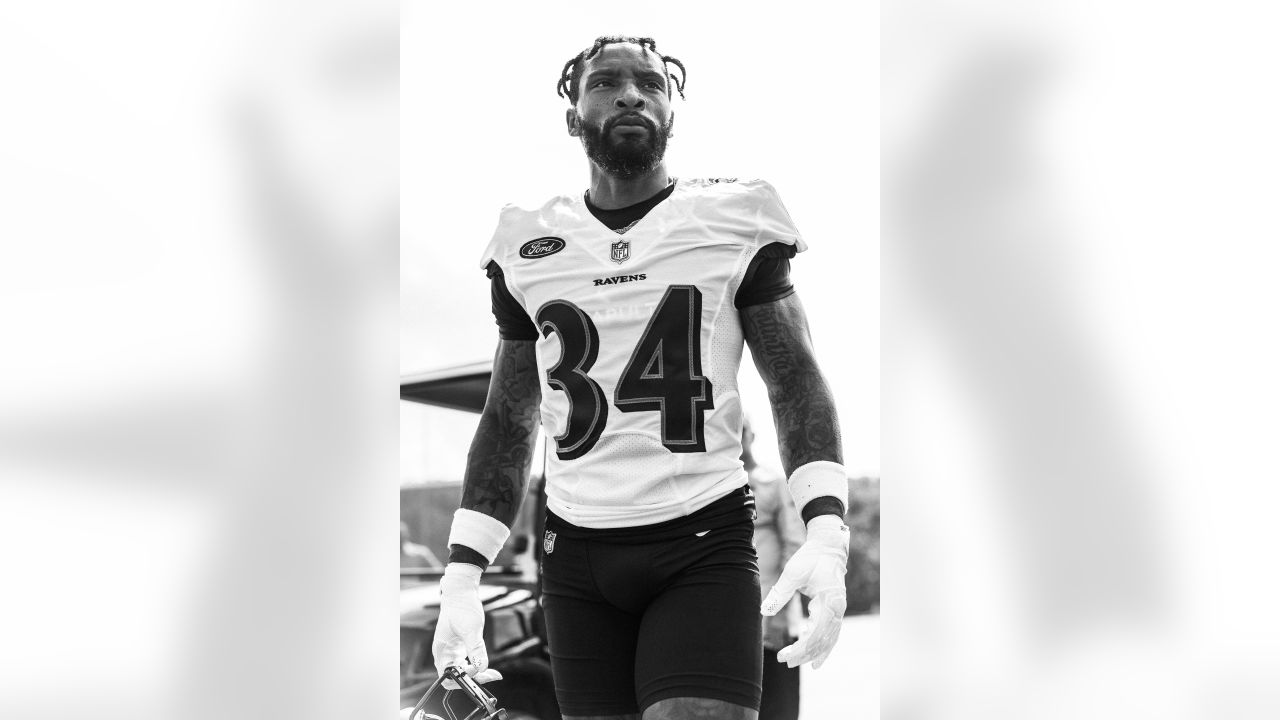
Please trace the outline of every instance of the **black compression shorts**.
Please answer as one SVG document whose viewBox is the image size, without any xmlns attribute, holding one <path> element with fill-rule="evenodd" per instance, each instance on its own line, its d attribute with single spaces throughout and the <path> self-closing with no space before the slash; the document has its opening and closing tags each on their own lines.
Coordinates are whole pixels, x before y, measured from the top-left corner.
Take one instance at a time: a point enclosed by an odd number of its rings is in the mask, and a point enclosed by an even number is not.
<svg viewBox="0 0 1280 720">
<path fill-rule="evenodd" d="M 563 713 L 568 716 L 638 713 L 659 700 L 678 697 L 714 698 L 757 709 L 760 701 L 762 660 L 759 571 L 752 542 L 754 501 L 746 486 L 688 516 L 660 524 L 635 528 L 598 530 L 575 527 L 548 511 L 542 563 L 544 608 L 557 695 Z"/>
</svg>

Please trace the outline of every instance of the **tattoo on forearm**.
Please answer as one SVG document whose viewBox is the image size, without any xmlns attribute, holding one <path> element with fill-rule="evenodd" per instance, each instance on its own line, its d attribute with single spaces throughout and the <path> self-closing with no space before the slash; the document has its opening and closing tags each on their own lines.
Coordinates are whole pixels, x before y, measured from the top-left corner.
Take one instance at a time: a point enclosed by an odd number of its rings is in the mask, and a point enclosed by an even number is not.
<svg viewBox="0 0 1280 720">
<path fill-rule="evenodd" d="M 490 515 L 511 526 L 526 492 L 536 437 L 540 386 L 533 341 L 513 341 L 501 340 L 496 353 L 492 377 L 485 407 L 468 455 L 461 507 Z"/>
<path fill-rule="evenodd" d="M 741 315 L 745 337 L 756 365 L 767 387 L 779 441 L 779 448 L 784 469 L 788 476 L 797 468 L 809 462 L 820 460 L 842 462 L 841 437 L 833 396 L 814 359 L 806 318 L 798 297 L 793 295 L 781 300 L 743 309 Z"/>
</svg>

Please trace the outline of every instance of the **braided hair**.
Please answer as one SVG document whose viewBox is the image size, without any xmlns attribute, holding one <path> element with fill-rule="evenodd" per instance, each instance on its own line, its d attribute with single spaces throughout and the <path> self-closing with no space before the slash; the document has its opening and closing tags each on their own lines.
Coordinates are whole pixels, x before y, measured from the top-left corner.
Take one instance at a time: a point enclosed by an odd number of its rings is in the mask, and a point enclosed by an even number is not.
<svg viewBox="0 0 1280 720">
<path fill-rule="evenodd" d="M 557 94 L 568 99 L 571 104 L 576 104 L 579 95 L 578 87 L 586 62 L 598 54 L 603 47 L 610 44 L 625 43 L 637 44 L 646 52 L 652 51 L 662 61 L 664 72 L 683 100 L 686 72 L 683 63 L 676 58 L 658 53 L 655 42 L 652 38 L 625 36 L 602 36 L 597 38 L 592 46 L 582 51 L 565 63 L 557 87 Z M 673 66 L 679 70 L 678 78 L 670 71 L 669 66 Z"/>
</svg>

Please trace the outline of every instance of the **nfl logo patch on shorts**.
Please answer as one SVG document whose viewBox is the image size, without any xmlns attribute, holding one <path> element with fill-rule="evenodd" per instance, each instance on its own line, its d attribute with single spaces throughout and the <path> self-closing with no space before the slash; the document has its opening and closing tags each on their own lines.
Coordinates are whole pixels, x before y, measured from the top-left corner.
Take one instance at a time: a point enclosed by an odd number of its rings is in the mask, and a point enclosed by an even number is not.
<svg viewBox="0 0 1280 720">
<path fill-rule="evenodd" d="M 551 554 L 554 550 L 556 537 L 556 533 L 553 531 L 546 531 L 544 536 L 543 549 L 545 554 Z"/>
</svg>

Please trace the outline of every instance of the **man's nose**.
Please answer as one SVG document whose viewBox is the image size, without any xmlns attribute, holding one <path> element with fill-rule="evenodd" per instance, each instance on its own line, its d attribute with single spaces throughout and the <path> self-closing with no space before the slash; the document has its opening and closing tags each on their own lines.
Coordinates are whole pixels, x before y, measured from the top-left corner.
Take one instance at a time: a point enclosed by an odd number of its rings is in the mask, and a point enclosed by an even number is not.
<svg viewBox="0 0 1280 720">
<path fill-rule="evenodd" d="M 634 110 L 642 109 L 645 104 L 645 100 L 634 84 L 627 83 L 621 90 L 615 101 L 616 106 L 621 109 Z"/>
</svg>

